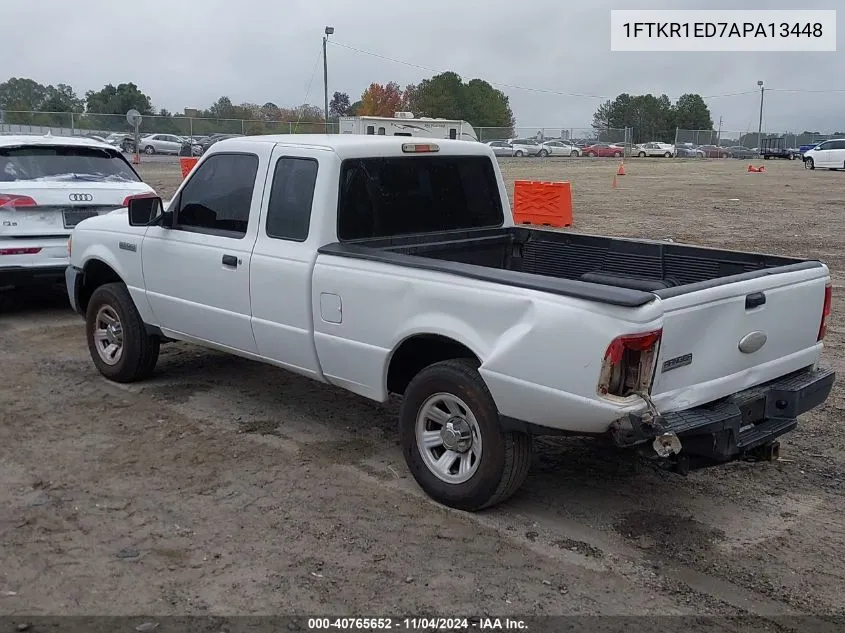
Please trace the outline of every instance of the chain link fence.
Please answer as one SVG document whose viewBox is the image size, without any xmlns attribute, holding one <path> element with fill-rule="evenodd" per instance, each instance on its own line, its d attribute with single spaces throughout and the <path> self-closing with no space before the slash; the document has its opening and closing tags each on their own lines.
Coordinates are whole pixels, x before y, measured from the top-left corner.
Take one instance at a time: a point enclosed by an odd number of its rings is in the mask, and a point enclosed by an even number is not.
<svg viewBox="0 0 845 633">
<path fill-rule="evenodd" d="M 140 134 L 169 134 L 194 137 L 215 133 L 255 135 L 262 134 L 337 133 L 338 123 L 318 121 L 281 121 L 145 115 L 140 126 Z M 0 115 L 0 134 L 50 134 L 60 136 L 89 135 L 107 135 L 113 133 L 133 133 L 134 130 L 123 115 L 84 113 L 3 111 Z"/>
<path fill-rule="evenodd" d="M 632 134 L 632 128 L 610 128 L 597 131 L 591 128 L 549 127 L 520 126 L 522 127 L 477 127 L 476 131 L 480 142 L 485 142 L 495 140 L 524 139 L 533 139 L 541 142 L 547 140 L 559 140 L 586 143 L 617 143 L 621 145 L 631 140 Z"/>
<path fill-rule="evenodd" d="M 805 132 L 801 133 L 764 131 L 760 133 L 756 131 L 704 130 L 691 130 L 677 128 L 675 136 L 675 146 L 689 144 L 698 146 L 709 145 L 728 148 L 733 147 L 738 148 L 759 149 L 762 140 L 769 138 L 784 138 L 783 145 L 785 149 L 798 149 L 802 146 L 814 144 L 830 138 L 840 138 L 845 137 L 845 132 Z"/>
</svg>

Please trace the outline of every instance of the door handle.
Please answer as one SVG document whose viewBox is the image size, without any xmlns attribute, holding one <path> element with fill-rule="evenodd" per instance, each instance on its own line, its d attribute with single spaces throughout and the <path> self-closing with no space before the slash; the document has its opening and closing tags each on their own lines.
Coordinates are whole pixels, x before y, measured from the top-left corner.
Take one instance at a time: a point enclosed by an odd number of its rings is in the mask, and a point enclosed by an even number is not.
<svg viewBox="0 0 845 633">
<path fill-rule="evenodd" d="M 225 255 L 225 253 L 222 257 L 222 264 L 226 266 L 237 267 L 238 263 L 238 258 L 233 255 Z"/>
<path fill-rule="evenodd" d="M 745 305 L 746 311 L 760 306 L 766 304 L 766 295 L 762 292 L 746 295 Z"/>
</svg>

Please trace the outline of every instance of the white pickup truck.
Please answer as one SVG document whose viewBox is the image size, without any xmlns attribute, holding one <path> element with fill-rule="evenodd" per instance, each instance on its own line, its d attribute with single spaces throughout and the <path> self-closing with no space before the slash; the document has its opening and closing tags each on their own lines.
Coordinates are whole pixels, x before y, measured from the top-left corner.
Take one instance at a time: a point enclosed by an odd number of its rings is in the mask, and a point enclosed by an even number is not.
<svg viewBox="0 0 845 633">
<path fill-rule="evenodd" d="M 382 402 L 392 393 L 403 395 L 399 424 L 404 454 L 413 477 L 432 498 L 453 507 L 474 511 L 501 502 L 519 489 L 529 469 L 533 434 L 601 435 L 675 470 L 777 454 L 777 438 L 795 428 L 798 415 L 824 402 L 832 387 L 835 372 L 818 366 L 831 301 L 829 270 L 820 262 L 651 241 L 603 237 L 514 226 L 503 178 L 488 145 L 446 140 L 423 142 L 389 136 L 251 136 L 220 141 L 205 154 L 165 209 L 159 198 L 131 200 L 127 209 L 85 220 L 75 228 L 66 280 L 71 304 L 86 319 L 88 344 L 94 364 L 109 380 L 129 382 L 152 375 L 162 342 L 182 340 L 271 364 Z"/>
</svg>

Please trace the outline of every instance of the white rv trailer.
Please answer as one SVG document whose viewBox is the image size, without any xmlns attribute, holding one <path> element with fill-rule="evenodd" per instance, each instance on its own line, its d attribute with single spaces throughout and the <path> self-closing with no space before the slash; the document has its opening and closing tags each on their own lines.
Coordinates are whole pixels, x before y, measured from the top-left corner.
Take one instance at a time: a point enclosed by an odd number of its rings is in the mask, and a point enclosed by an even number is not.
<svg viewBox="0 0 845 633">
<path fill-rule="evenodd" d="M 340 134 L 360 134 L 373 135 L 404 136 L 478 141 L 477 134 L 471 125 L 465 121 L 423 117 L 414 119 L 411 112 L 396 112 L 393 118 L 387 117 L 363 116 L 339 117 Z"/>
</svg>

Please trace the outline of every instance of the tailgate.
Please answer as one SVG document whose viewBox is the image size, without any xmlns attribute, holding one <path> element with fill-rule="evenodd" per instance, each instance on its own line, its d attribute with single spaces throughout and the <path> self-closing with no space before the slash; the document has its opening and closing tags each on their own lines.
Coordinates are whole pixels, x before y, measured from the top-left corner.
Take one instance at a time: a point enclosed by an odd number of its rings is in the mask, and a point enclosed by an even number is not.
<svg viewBox="0 0 845 633">
<path fill-rule="evenodd" d="M 828 267 L 822 265 L 801 270 L 771 269 L 764 276 L 686 292 L 681 288 L 661 301 L 664 311 L 663 331 L 652 390 L 653 400 L 663 411 L 695 406 L 709 402 L 813 364 L 818 360 L 821 348 L 818 338 L 829 274 Z"/>
</svg>

